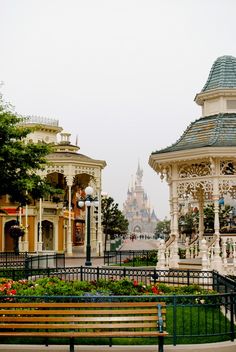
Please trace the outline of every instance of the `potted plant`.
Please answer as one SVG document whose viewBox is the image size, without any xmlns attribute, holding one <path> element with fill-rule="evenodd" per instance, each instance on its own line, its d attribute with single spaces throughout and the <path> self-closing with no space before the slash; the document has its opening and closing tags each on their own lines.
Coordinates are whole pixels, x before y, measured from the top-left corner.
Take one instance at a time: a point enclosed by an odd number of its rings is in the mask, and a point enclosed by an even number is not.
<svg viewBox="0 0 236 352">
<path fill-rule="evenodd" d="M 25 233 L 25 227 L 21 224 L 17 223 L 13 225 L 12 225 L 9 230 L 10 235 L 13 239 L 14 243 L 14 250 L 15 254 L 19 254 L 19 238 L 23 236 Z"/>
</svg>

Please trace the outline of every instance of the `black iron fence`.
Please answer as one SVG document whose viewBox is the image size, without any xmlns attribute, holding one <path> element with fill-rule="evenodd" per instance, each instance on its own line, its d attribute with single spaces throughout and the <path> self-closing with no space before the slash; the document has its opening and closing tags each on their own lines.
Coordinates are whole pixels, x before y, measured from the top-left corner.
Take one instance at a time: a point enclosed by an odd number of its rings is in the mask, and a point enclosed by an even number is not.
<svg viewBox="0 0 236 352">
<path fill-rule="evenodd" d="M 48 255 L 49 254 L 41 255 L 34 255 L 28 256 L 25 260 L 25 268 L 30 270 L 34 269 L 45 268 L 52 268 L 56 269 L 61 268 L 65 268 L 65 254 L 55 253 L 56 254 Z"/>
<path fill-rule="evenodd" d="M 236 292 L 236 281 L 228 277 L 220 275 L 217 271 L 213 271 L 213 289 L 220 293 L 227 293 Z"/>
<path fill-rule="evenodd" d="M 50 276 L 57 276 L 66 280 L 81 280 L 89 281 L 101 279 L 113 279 L 115 280 L 126 277 L 144 284 L 160 282 L 177 286 L 184 285 L 197 284 L 203 287 L 213 289 L 220 293 L 227 293 L 236 292 L 236 282 L 230 278 L 220 275 L 217 271 L 185 270 L 174 269 L 164 270 L 158 270 L 154 267 L 121 267 L 117 266 L 95 267 L 86 267 L 82 266 L 70 267 L 65 267 L 65 254 L 43 255 L 38 256 L 27 253 L 20 253 L 20 256 L 13 253 L 0 253 L 0 277 L 7 277 L 16 280 L 24 278 L 34 279 L 39 277 Z M 126 251 L 133 256 L 135 252 L 139 252 L 145 255 L 147 251 Z"/>
<path fill-rule="evenodd" d="M 174 345 L 186 343 L 192 344 L 214 342 L 229 340 L 233 341 L 235 338 L 236 329 L 234 313 L 236 309 L 236 297 L 235 293 L 229 293 L 225 294 L 205 295 L 182 295 L 166 296 L 162 295 L 154 296 L 89 296 L 88 295 L 80 296 L 15 296 L 11 298 L 15 302 L 76 302 L 119 302 L 124 301 L 128 302 L 143 301 L 166 302 L 167 308 L 166 329 L 169 334 L 165 339 L 165 344 L 172 344 Z M 1 296 L 0 301 L 9 300 L 9 296 Z M 157 340 L 151 340 L 149 337 L 148 344 L 155 344 Z M 81 344 L 81 340 L 77 342 Z"/>
<path fill-rule="evenodd" d="M 121 250 L 119 251 L 104 251 L 104 264 L 107 265 L 114 265 L 121 266 L 128 263 L 129 265 L 136 266 L 138 262 L 139 264 L 141 261 L 143 266 L 147 266 L 151 265 L 155 266 L 157 261 L 157 251 L 155 250 Z M 153 258 L 155 258 L 155 262 L 154 263 Z"/>
<path fill-rule="evenodd" d="M 30 254 L 27 252 L 21 252 L 18 254 L 13 253 L 15 252 L 0 252 L 0 268 L 2 268 L 7 267 L 5 268 L 14 267 L 25 267 L 25 261 L 29 256 Z"/>
<path fill-rule="evenodd" d="M 75 280 L 90 281 L 101 279 L 106 279 L 104 280 L 112 279 L 117 280 L 126 277 L 137 282 L 141 282 L 146 285 L 152 283 L 160 282 L 177 286 L 195 284 L 201 285 L 203 287 L 212 289 L 213 285 L 213 273 L 210 271 L 176 270 L 158 270 L 154 268 L 143 268 L 121 267 L 87 267 L 81 266 L 79 267 L 70 267 L 66 268 L 62 267 L 53 268 L 49 267 L 41 268 L 18 268 L 0 269 L 0 277 L 6 277 L 14 279 L 12 280 L 27 279 L 34 279 L 42 277 L 56 276 L 69 281 Z"/>
<path fill-rule="evenodd" d="M 0 252 L 0 269 L 7 268 L 7 269 L 14 268 L 18 268 L 28 269 L 51 268 L 65 268 L 65 254 L 63 253 L 48 254 L 38 255 L 34 252 L 20 252 L 18 255 L 13 252 Z"/>
</svg>

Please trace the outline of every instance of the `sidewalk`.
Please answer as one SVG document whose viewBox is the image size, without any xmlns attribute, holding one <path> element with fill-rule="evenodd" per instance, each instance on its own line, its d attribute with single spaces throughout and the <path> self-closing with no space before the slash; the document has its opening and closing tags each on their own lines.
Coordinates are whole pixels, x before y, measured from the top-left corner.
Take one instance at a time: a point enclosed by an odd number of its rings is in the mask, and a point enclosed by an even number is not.
<svg viewBox="0 0 236 352">
<path fill-rule="evenodd" d="M 196 345 L 182 345 L 174 346 L 164 345 L 164 352 L 213 352 L 236 352 L 236 342 L 221 342 L 219 343 L 206 344 Z M 87 346 L 79 345 L 75 347 L 75 352 L 158 352 L 158 347 L 156 346 L 118 346 L 114 346 L 112 347 L 100 345 L 92 346 Z M 63 352 L 69 352 L 69 345 L 53 345 L 47 347 L 43 345 L 5 345 L 0 345 L 0 351 L 9 352 L 47 352 L 56 352 L 54 351 Z"/>
<path fill-rule="evenodd" d="M 74 267 L 85 266 L 86 256 L 85 252 L 83 247 L 75 246 L 73 248 L 73 254 L 71 255 L 65 255 L 65 263 L 66 267 Z M 93 253 L 92 251 L 91 256 L 92 267 L 93 266 L 103 266 L 104 264 L 104 257 L 102 256 L 98 256 L 97 253 Z"/>
</svg>

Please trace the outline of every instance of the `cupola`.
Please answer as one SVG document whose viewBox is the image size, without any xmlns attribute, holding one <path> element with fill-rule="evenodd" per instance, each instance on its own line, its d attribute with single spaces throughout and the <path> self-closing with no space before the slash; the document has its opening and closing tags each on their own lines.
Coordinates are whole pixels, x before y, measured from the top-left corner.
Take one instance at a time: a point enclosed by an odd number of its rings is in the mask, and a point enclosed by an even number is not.
<svg viewBox="0 0 236 352">
<path fill-rule="evenodd" d="M 195 98 L 195 102 L 202 107 L 202 117 L 209 116 L 221 113 L 236 113 L 236 58 L 232 56 L 225 55 L 217 58 L 212 67 L 210 71 L 208 79 L 201 92 L 197 94 Z"/>
</svg>

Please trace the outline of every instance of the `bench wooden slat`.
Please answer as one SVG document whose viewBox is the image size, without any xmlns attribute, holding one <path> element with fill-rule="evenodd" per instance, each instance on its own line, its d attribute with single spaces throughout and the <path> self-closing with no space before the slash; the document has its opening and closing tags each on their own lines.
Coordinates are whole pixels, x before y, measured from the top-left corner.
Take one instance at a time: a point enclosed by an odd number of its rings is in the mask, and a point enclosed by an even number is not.
<svg viewBox="0 0 236 352">
<path fill-rule="evenodd" d="M 128 323 L 129 322 L 125 323 L 91 323 L 81 324 L 83 323 L 77 324 L 49 324 L 45 323 L 37 324 L 1 324 L 0 327 L 2 329 L 46 329 L 50 330 L 61 329 L 69 329 L 73 330 L 82 329 L 118 329 L 139 328 L 155 328 L 156 326 L 155 322 L 148 322 L 142 323 L 132 322 Z"/>
<path fill-rule="evenodd" d="M 45 314 L 52 315 L 73 315 L 77 314 L 80 315 L 103 315 L 132 314 L 155 314 L 157 313 L 157 309 L 156 307 L 152 309 L 111 309 L 113 310 L 101 309 L 95 310 L 90 309 L 86 310 L 78 310 L 74 309 L 66 310 L 56 310 L 52 309 L 48 310 L 44 309 L 33 309 L 29 310 L 17 309 L 0 309 L 0 315 L 8 314 L 9 315 L 22 315 L 20 314 L 29 315 L 47 315 Z M 162 309 L 162 314 L 166 313 L 166 309 Z"/>
<path fill-rule="evenodd" d="M 166 336 L 169 334 L 166 332 L 161 333 L 157 331 L 119 331 L 109 332 L 111 331 L 103 332 L 64 332 L 58 331 L 56 332 L 37 332 L 37 335 L 35 335 L 35 332 L 14 332 L 14 336 L 29 336 L 50 337 L 56 337 L 54 336 L 63 337 L 149 337 L 162 336 Z M 13 336 L 12 332 L 0 332 L 0 336 Z"/>
<path fill-rule="evenodd" d="M 15 317 L 11 316 L 9 317 L 4 316 L 6 317 L 1 317 L 0 324 L 0 328 L 1 326 L 1 322 L 55 322 L 92 322 L 101 321 L 101 318 L 97 317 L 90 317 L 85 316 L 81 317 L 27 317 L 20 317 L 22 316 Z M 113 316 L 103 317 L 102 321 L 106 322 L 119 321 L 155 321 L 157 320 L 156 316 Z"/>
<path fill-rule="evenodd" d="M 128 307 L 132 306 L 133 307 L 154 307 L 159 305 L 163 306 L 166 305 L 162 302 L 101 302 L 81 303 L 83 302 L 77 303 L 78 302 L 72 303 L 46 303 L 48 302 L 42 303 L 20 303 L 22 302 L 16 303 L 12 302 L 12 303 L 7 302 L 5 303 L 0 303 L 0 308 L 9 308 L 13 307 L 24 308 L 28 307 L 37 308 L 44 308 L 48 307 L 55 308 L 75 308 L 79 307 L 86 308 L 97 308 L 102 307 L 100 308 Z"/>
</svg>

